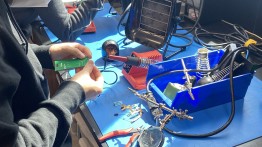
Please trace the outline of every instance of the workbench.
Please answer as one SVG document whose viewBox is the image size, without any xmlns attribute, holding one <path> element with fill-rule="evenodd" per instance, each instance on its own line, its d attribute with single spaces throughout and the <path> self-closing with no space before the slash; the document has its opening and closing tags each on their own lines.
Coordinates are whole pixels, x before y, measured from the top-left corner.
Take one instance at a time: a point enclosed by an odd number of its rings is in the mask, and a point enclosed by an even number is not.
<svg viewBox="0 0 262 147">
<path fill-rule="evenodd" d="M 99 137 L 103 134 L 119 129 L 126 129 L 132 127 L 155 125 L 155 121 L 148 109 L 147 103 L 134 95 L 127 87 L 132 87 L 125 78 L 122 73 L 122 67 L 120 62 L 108 62 L 107 67 L 116 72 L 118 76 L 118 79 L 116 83 L 112 85 L 105 84 L 104 87 L 103 93 L 94 100 L 85 102 L 81 107 L 82 115 L 87 122 L 92 122 L 91 127 L 98 126 L 92 129 L 96 132 L 91 132 Z M 262 136 L 262 119 L 261 115 L 262 109 L 262 82 L 258 78 L 254 76 L 244 98 L 236 101 L 236 107 L 235 116 L 231 124 L 225 130 L 218 134 L 207 138 L 186 138 L 174 136 L 164 131 L 165 138 L 164 147 L 173 146 L 186 147 L 197 146 L 201 147 L 208 146 L 226 147 L 235 146 L 259 137 Z M 98 12 L 94 20 L 96 27 L 96 33 L 82 34 L 76 41 L 88 47 L 92 52 L 95 65 L 102 69 L 104 65 L 104 61 L 102 57 L 101 49 L 103 42 L 109 39 L 113 39 L 119 44 L 120 54 L 122 56 L 129 56 L 133 51 L 140 52 L 150 51 L 152 49 L 136 43 L 132 43 L 125 46 L 123 42 L 124 37 L 119 35 L 117 31 L 117 25 L 121 15 L 112 15 L 108 13 L 110 5 L 106 2 L 103 10 Z M 180 132 L 196 134 L 205 133 L 212 131 L 222 126 L 227 120 L 231 110 L 230 103 L 228 103 L 193 113 L 188 113 L 195 118 L 191 121 L 187 120 L 182 120 L 174 119 L 167 126 Z M 114 103 L 120 101 L 126 105 L 131 105 L 135 104 L 140 106 L 143 110 L 143 114 L 141 118 L 133 123 L 129 122 L 125 112 L 120 109 L 120 106 L 114 106 Z M 109 140 L 102 146 L 117 147 L 123 147 L 128 142 L 130 135 L 122 137 L 117 137 Z M 195 43 L 190 46 L 185 51 L 180 53 L 173 57 L 173 59 L 194 55 L 201 46 Z M 108 73 L 104 72 L 103 75 L 106 82 L 113 82 L 115 77 L 113 73 Z M 173 43 L 180 44 L 185 43 L 183 39 L 172 39 Z M 121 26 L 121 32 L 124 33 L 124 28 Z M 145 92 L 145 90 L 140 90 L 139 93 Z M 49 34 L 49 35 L 52 40 L 52 34 Z M 193 37 L 189 33 L 188 37 Z"/>
</svg>

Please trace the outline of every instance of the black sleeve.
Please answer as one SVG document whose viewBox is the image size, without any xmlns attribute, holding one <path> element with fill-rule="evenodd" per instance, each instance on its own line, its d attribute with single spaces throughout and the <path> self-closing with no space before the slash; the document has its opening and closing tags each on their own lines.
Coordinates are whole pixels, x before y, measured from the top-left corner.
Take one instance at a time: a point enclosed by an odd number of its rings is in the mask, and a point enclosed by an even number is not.
<svg viewBox="0 0 262 147">
<path fill-rule="evenodd" d="M 47 8 L 35 8 L 38 13 L 40 17 L 44 22 L 47 27 L 61 40 L 64 41 L 75 41 L 75 40 L 84 30 L 86 26 L 90 24 L 96 14 L 98 12 L 90 9 L 93 8 L 98 7 L 99 3 L 99 0 L 88 0 L 82 1 L 80 6 L 76 9 L 74 13 L 70 14 L 69 15 L 62 1 L 60 0 L 51 0 Z"/>
<path fill-rule="evenodd" d="M 37 109 L 33 112 L 26 118 L 19 120 L 15 123 L 12 108 L 12 98 L 15 93 L 16 89 L 18 88 L 21 77 L 16 70 L 4 62 L 2 56 L 0 59 L 0 79 L 1 77 L 0 84 L 0 133 L 0 146 L 12 146 L 16 143 L 16 146 L 60 146 L 68 134 L 69 128 L 72 121 L 71 114 L 77 107 L 80 103 L 84 101 L 85 95 L 81 86 L 77 83 L 69 81 L 65 82 L 60 86 L 58 91 L 54 97 L 50 99 L 44 101 L 40 103 Z M 21 99 L 26 99 L 21 97 Z"/>
<path fill-rule="evenodd" d="M 14 118 L 12 110 L 12 107 L 10 103 L 12 101 L 12 97 L 16 88 L 19 83 L 21 76 L 17 73 L 15 69 L 7 64 L 6 63 L 6 58 L 4 55 L 2 44 L 2 40 L 0 40 L 0 70 L 0 99 L 0 146 L 13 146 L 16 140 L 18 130 L 18 126 L 17 125 L 13 120 Z"/>
<path fill-rule="evenodd" d="M 35 44 L 29 44 L 29 47 L 33 50 L 41 64 L 43 68 L 50 69 L 54 69 L 53 63 L 49 52 L 49 49 L 51 45 L 48 46 L 44 45 L 40 46 Z"/>
<path fill-rule="evenodd" d="M 21 70 L 25 69 L 27 63 L 29 64 L 28 60 L 24 52 L 19 45 L 18 43 L 15 43 L 15 39 L 10 39 L 9 32 L 4 29 L 2 31 L 1 21 L 0 24 L 0 80 L 0 147 L 11 146 L 57 146 L 61 146 L 61 145 L 68 134 L 69 128 L 72 121 L 71 114 L 77 107 L 81 103 L 84 101 L 85 97 L 84 91 L 78 83 L 71 81 L 67 81 L 62 83 L 57 92 L 53 98 L 44 100 L 39 103 L 35 103 L 33 111 L 27 116 L 22 119 L 15 120 L 15 116 L 14 109 L 12 104 L 15 100 L 24 103 L 28 101 L 33 101 L 38 99 L 38 97 L 24 97 L 23 95 L 19 97 L 15 97 L 17 91 L 24 86 L 31 85 L 33 80 L 21 80 L 26 77 L 21 76 Z M 34 71 L 27 71 L 27 74 L 33 75 Z M 24 93 L 29 93 L 31 89 L 25 89 Z M 36 85 L 36 88 L 40 88 L 42 86 Z M 15 50 L 14 48 L 20 48 L 20 49 Z M 37 77 L 31 76 L 32 79 Z"/>
<path fill-rule="evenodd" d="M 78 83 L 68 81 L 63 83 L 62 83 L 56 95 L 52 98 L 48 100 L 44 101 L 40 104 L 38 109 L 30 115 L 27 119 L 23 119 L 18 122 L 19 130 L 17 141 L 17 145 L 28 146 L 61 146 L 65 139 L 68 134 L 70 126 L 72 122 L 72 117 L 71 113 L 75 110 L 80 103 L 84 101 L 85 95 L 82 88 Z"/>
</svg>

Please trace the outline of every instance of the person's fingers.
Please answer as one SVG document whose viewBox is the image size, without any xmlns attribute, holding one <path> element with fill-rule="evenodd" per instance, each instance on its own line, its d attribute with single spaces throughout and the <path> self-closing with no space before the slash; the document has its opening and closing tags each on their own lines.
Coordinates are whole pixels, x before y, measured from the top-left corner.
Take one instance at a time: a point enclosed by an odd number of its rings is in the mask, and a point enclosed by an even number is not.
<svg viewBox="0 0 262 147">
<path fill-rule="evenodd" d="M 80 72 L 83 68 L 84 67 L 79 67 L 75 69 L 75 71 L 76 73 Z"/>
<path fill-rule="evenodd" d="M 100 71 L 97 67 L 94 67 L 92 72 L 95 78 L 96 81 L 97 79 L 98 78 L 102 76 L 102 75 Z"/>
<path fill-rule="evenodd" d="M 94 66 L 94 62 L 91 60 L 90 59 L 84 67 L 83 70 L 89 73 L 92 73 Z"/>
<path fill-rule="evenodd" d="M 53 51 L 54 55 L 54 59 L 56 60 L 67 59 L 75 58 L 79 58 L 81 59 L 85 57 L 85 56 L 80 50 L 73 46 L 65 44 L 65 45 L 58 47 Z"/>
<path fill-rule="evenodd" d="M 80 58 L 81 59 L 86 57 L 87 56 L 78 49 L 79 48 L 73 47 L 68 47 L 67 54 L 68 52 L 68 55 L 78 58 Z"/>
<path fill-rule="evenodd" d="M 90 50 L 86 47 L 78 43 L 62 43 L 60 44 L 55 44 L 50 47 L 50 51 L 52 59 L 55 60 L 68 59 L 73 58 L 77 58 L 82 59 L 86 57 L 90 59 L 92 58 L 92 54 Z"/>
<path fill-rule="evenodd" d="M 80 44 L 76 44 L 76 48 L 78 48 L 84 55 L 90 59 L 92 58 L 92 53 L 89 48 Z"/>
<path fill-rule="evenodd" d="M 94 67 L 93 70 L 93 72 L 92 72 L 98 85 L 100 86 L 98 87 L 103 87 L 104 81 L 104 79 L 101 73 L 97 67 Z"/>
<path fill-rule="evenodd" d="M 91 79 L 96 80 L 96 78 L 93 73 L 90 73 L 90 75 Z"/>
</svg>

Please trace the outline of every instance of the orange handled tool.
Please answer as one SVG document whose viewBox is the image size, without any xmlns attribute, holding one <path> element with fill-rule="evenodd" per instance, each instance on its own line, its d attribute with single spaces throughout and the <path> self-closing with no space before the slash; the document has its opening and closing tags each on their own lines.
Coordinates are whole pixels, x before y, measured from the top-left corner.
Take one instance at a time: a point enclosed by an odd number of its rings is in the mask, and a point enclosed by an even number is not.
<svg viewBox="0 0 262 147">
<path fill-rule="evenodd" d="M 135 133 L 130 137 L 129 142 L 124 146 L 127 147 L 131 147 L 132 145 L 137 139 L 139 137 L 140 133 Z"/>
<path fill-rule="evenodd" d="M 103 142 L 108 139 L 111 138 L 118 136 L 122 136 L 126 135 L 140 131 L 140 129 L 128 128 L 130 129 L 117 130 L 110 132 L 99 138 L 99 141 L 102 142 Z"/>
</svg>

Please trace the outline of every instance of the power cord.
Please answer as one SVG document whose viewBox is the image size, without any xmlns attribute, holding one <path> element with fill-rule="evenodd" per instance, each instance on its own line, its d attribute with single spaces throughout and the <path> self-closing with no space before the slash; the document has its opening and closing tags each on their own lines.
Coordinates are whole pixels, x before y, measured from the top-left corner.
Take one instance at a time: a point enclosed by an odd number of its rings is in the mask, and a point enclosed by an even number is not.
<svg viewBox="0 0 262 147">
<path fill-rule="evenodd" d="M 187 37 L 186 35 L 190 33 L 197 28 L 197 24 L 198 25 L 201 27 L 199 23 L 200 17 L 197 17 L 199 16 L 201 15 L 203 7 L 203 0 L 200 1 L 200 8 L 199 13 L 198 15 L 196 14 L 196 10 L 195 5 L 193 0 L 191 0 L 194 10 L 195 16 L 197 19 L 193 26 L 194 27 L 187 28 L 185 29 L 190 29 L 185 33 L 176 33 L 176 30 L 185 30 L 183 29 L 177 29 L 177 22 L 180 21 L 179 17 L 172 18 L 175 19 L 173 26 L 173 27 L 172 31 L 167 40 L 166 45 L 163 52 L 163 60 L 167 60 L 171 58 L 181 52 L 186 50 L 186 47 L 190 46 L 193 42 L 191 38 Z M 170 43 L 172 38 L 173 37 L 181 38 L 187 41 L 187 43 L 183 45 L 175 45 Z M 167 56 L 166 55 L 169 46 L 176 48 L 178 48 L 178 50 Z"/>
<path fill-rule="evenodd" d="M 117 30 L 119 35 L 123 36 L 127 36 L 126 35 L 121 33 L 120 30 L 120 26 L 121 26 L 124 19 L 128 13 L 130 9 L 133 2 L 133 0 L 126 8 L 122 14 L 117 26 Z"/>
<path fill-rule="evenodd" d="M 245 45 L 246 42 L 251 39 L 245 29 L 239 25 L 233 24 L 232 26 L 234 30 L 234 32 L 227 34 L 220 33 L 214 32 L 210 32 L 202 28 L 200 29 L 195 29 L 195 35 L 193 38 L 195 42 L 206 47 L 211 50 L 214 50 L 214 47 L 223 46 L 233 43 L 237 45 L 241 46 Z M 257 44 L 250 44 L 246 47 L 248 47 L 250 52 L 252 52 L 252 53 L 262 57 L 262 51 L 260 44 L 256 45 Z M 205 41 L 200 40 L 200 36 L 201 37 L 215 38 L 220 40 L 224 43 L 209 44 L 204 42 Z M 257 38 L 260 39 L 262 42 L 261 38 Z M 200 31 L 202 32 L 199 32 Z"/>
<path fill-rule="evenodd" d="M 200 3 L 199 12 L 197 16 L 195 5 L 194 0 L 191 0 L 192 4 L 195 17 L 197 18 L 193 26 L 190 28 L 189 29 L 186 33 L 180 33 L 180 35 L 186 35 L 194 31 L 195 28 L 197 28 L 197 25 L 201 27 L 199 23 L 200 19 L 200 17 L 202 13 L 204 2 L 204 0 L 200 0 Z"/>
<path fill-rule="evenodd" d="M 111 6 L 108 13 L 112 15 L 117 15 L 117 12 L 115 11 L 112 12 L 112 6 Z"/>
<path fill-rule="evenodd" d="M 101 74 L 102 73 L 105 72 L 110 73 L 114 73 L 115 77 L 116 77 L 114 81 L 110 83 L 109 83 L 105 81 L 103 82 L 106 83 L 108 85 L 112 85 L 116 83 L 118 80 L 118 76 L 116 72 L 112 70 L 108 70 L 106 66 L 107 66 L 107 61 L 108 60 L 104 59 L 104 65 L 103 69 L 100 69 Z"/>
</svg>

